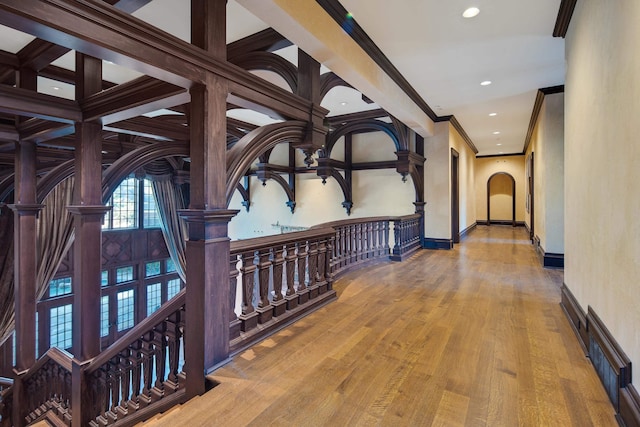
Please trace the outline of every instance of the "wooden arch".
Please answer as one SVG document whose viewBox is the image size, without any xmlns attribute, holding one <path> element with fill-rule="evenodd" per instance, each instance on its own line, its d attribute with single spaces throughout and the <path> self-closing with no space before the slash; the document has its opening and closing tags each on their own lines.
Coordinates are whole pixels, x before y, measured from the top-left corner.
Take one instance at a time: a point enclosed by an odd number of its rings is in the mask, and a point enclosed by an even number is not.
<svg viewBox="0 0 640 427">
<path fill-rule="evenodd" d="M 131 151 L 122 156 L 117 160 L 108 168 L 103 172 L 102 186 L 103 202 L 106 203 L 114 190 L 129 174 L 148 163 L 157 159 L 176 156 L 188 156 L 190 151 L 188 142 L 179 143 L 149 144 Z"/>
<path fill-rule="evenodd" d="M 516 227 L 516 185 L 514 177 L 510 174 L 506 172 L 497 172 L 492 174 L 487 181 L 487 225 L 490 225 L 491 221 L 490 216 L 490 188 L 491 180 L 497 176 L 504 175 L 511 179 L 512 187 L 512 226 Z"/>
<path fill-rule="evenodd" d="M 403 150 L 397 131 L 393 125 L 374 119 L 366 119 L 348 123 L 335 129 L 332 133 L 328 134 L 325 145 L 324 152 L 324 157 L 330 157 L 332 149 L 340 138 L 347 134 L 352 133 L 375 130 L 376 131 L 381 131 L 387 134 L 393 142 L 398 152 Z"/>
<path fill-rule="evenodd" d="M 307 122 L 301 121 L 286 121 L 263 126 L 253 130 L 238 141 L 227 153 L 227 181 L 226 190 L 227 204 L 229 204 L 240 179 L 252 165 L 253 161 L 263 153 L 282 142 L 301 142 L 307 133 L 308 127 Z"/>
<path fill-rule="evenodd" d="M 341 86 L 351 88 L 353 87 L 333 72 L 327 72 L 329 73 L 322 74 L 320 78 L 320 99 L 322 100 L 328 93 L 332 89 L 336 87 Z"/>
<path fill-rule="evenodd" d="M 260 51 L 253 51 L 233 58 L 230 62 L 246 70 L 262 70 L 274 72 L 283 78 L 287 83 L 293 93 L 297 93 L 298 81 L 298 71 L 296 66 L 287 60 L 280 56 L 270 52 Z"/>
</svg>

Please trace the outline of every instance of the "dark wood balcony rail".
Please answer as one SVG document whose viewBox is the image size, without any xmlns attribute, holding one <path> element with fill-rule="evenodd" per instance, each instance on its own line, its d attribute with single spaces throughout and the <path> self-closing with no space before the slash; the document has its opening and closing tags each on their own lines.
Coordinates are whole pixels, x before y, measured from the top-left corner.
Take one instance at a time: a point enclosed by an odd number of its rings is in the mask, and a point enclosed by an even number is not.
<svg viewBox="0 0 640 427">
<path fill-rule="evenodd" d="M 421 247 L 421 235 L 422 215 L 418 213 L 404 216 L 385 216 L 379 217 L 357 218 L 326 223 L 322 224 L 316 227 L 333 227 L 336 231 L 331 264 L 331 273 L 337 275 L 379 259 L 391 259 L 395 261 L 401 261 Z M 393 233 L 394 245 L 392 250 L 390 246 L 390 227 L 393 223 Z"/>
<path fill-rule="evenodd" d="M 53 412 L 63 423 L 70 423 L 71 419 L 72 375 L 72 356 L 64 351 L 57 348 L 50 348 L 29 370 L 17 375 L 13 386 L 3 391 L 2 396 L 5 412 L 1 413 L 3 425 L 26 425 L 39 419 L 49 412 Z M 20 407 L 12 408 L 11 400 L 20 402 Z M 11 423 L 17 417 L 21 422 Z M 11 408 L 16 411 L 11 413 Z"/>
<path fill-rule="evenodd" d="M 83 380 L 86 384 L 82 399 L 82 425 L 101 426 L 113 424 L 132 425 L 185 400 L 185 375 L 181 368 L 184 352 L 185 288 L 173 298 L 133 328 L 115 343 L 91 361 L 83 370 Z"/>
<path fill-rule="evenodd" d="M 412 254 L 417 250 L 421 248 L 422 224 L 422 214 L 414 214 L 393 219 L 394 225 L 394 238 L 395 242 L 392 254 L 391 259 L 395 261 L 401 261 Z"/>
<path fill-rule="evenodd" d="M 88 362 L 80 363 L 65 352 L 55 348 L 49 349 L 28 372 L 17 375 L 13 387 L 10 381 L 0 381 L 0 413 L 2 425 L 25 424 L 47 417 L 59 424 L 71 425 L 72 416 L 84 426 L 133 425 L 186 400 L 186 375 L 182 369 L 187 350 L 184 346 L 186 288 L 145 319 L 99 355 Z M 420 247 L 421 214 L 399 217 L 382 217 L 353 219 L 325 224 L 303 231 L 232 242 L 230 254 L 230 306 L 235 309 L 237 296 L 241 305 L 235 310 L 231 310 L 229 321 L 230 351 L 232 355 L 336 298 L 333 283 L 335 275 L 373 261 L 390 258 L 400 260 Z M 394 247 L 390 248 L 390 224 L 393 223 Z M 25 422 L 10 423 L 17 415 Z M 12 403 L 18 402 L 20 408 L 12 408 Z"/>
<path fill-rule="evenodd" d="M 239 351 L 312 310 L 336 298 L 330 266 L 335 230 L 327 227 L 316 229 L 232 242 L 230 264 L 231 308 L 235 307 L 237 292 L 240 292 L 241 307 L 231 313 L 230 337 L 232 354 Z"/>
<path fill-rule="evenodd" d="M 10 426 L 11 424 L 12 400 L 13 402 L 13 380 L 9 378 L 4 377 L 0 377 L 0 426 Z"/>
</svg>

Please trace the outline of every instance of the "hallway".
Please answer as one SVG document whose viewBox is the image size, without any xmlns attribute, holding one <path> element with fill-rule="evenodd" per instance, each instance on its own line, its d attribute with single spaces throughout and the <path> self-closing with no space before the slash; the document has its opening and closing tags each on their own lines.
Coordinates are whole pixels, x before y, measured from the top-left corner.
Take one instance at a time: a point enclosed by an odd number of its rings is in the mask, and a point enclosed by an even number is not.
<svg viewBox="0 0 640 427">
<path fill-rule="evenodd" d="M 420 251 L 407 262 L 381 264 L 345 275 L 335 285 L 339 299 L 234 358 L 232 362 L 214 372 L 212 378 L 220 384 L 206 394 L 149 421 L 147 426 L 212 426 L 275 425 L 279 426 L 356 425 L 407 426 L 616 426 L 613 409 L 589 360 L 585 357 L 559 305 L 562 270 L 543 270 L 524 229 L 507 226 L 480 226 L 451 251 Z"/>
</svg>

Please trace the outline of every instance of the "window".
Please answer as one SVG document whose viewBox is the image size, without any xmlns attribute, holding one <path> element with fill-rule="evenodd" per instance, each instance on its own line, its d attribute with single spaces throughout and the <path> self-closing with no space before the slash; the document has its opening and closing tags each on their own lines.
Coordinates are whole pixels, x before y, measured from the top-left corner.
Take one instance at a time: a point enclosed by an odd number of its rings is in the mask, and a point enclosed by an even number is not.
<svg viewBox="0 0 640 427">
<path fill-rule="evenodd" d="M 172 298 L 180 291 L 181 287 L 181 280 L 179 279 L 173 279 L 168 281 L 167 286 L 167 298 L 168 300 Z"/>
<path fill-rule="evenodd" d="M 151 315 L 154 312 L 160 307 L 161 303 L 161 283 L 156 283 L 147 286 L 147 316 Z"/>
<path fill-rule="evenodd" d="M 101 297 L 101 335 L 99 336 L 104 337 L 109 334 L 109 297 L 110 296 L 106 295 Z"/>
<path fill-rule="evenodd" d="M 144 179 L 143 182 L 143 228 L 157 228 L 161 227 L 161 221 L 157 207 L 156 200 L 153 193 L 152 183 L 148 180 Z"/>
<path fill-rule="evenodd" d="M 176 267 L 172 259 L 170 258 L 166 260 L 166 272 L 168 273 L 172 272 L 176 272 Z"/>
<path fill-rule="evenodd" d="M 68 304 L 59 307 L 55 307 L 50 310 L 50 347 L 57 347 L 63 349 L 69 349 L 72 345 L 72 304 Z"/>
<path fill-rule="evenodd" d="M 149 262 L 145 264 L 145 277 L 155 276 L 160 274 L 161 273 L 160 268 L 160 261 L 156 261 L 154 262 Z"/>
<path fill-rule="evenodd" d="M 133 280 L 133 269 L 132 265 L 127 267 L 123 267 L 116 270 L 116 283 L 121 283 L 131 281 Z"/>
<path fill-rule="evenodd" d="M 112 208 L 111 215 L 111 224 L 110 228 L 117 229 L 136 228 L 138 225 L 138 213 L 137 209 L 138 195 L 138 180 L 135 178 L 128 178 L 123 181 L 116 189 L 113 193 L 111 199 Z"/>
<path fill-rule="evenodd" d="M 105 214 L 102 227 L 105 229 L 126 229 L 142 227 L 145 228 L 157 228 L 161 227 L 161 220 L 157 207 L 157 203 L 153 192 L 152 183 L 148 180 L 131 177 L 126 179 L 115 189 L 106 205 L 113 208 Z"/>
<path fill-rule="evenodd" d="M 101 272 L 101 286 L 103 287 L 108 285 L 109 284 L 108 279 L 108 271 L 106 270 Z"/>
<path fill-rule="evenodd" d="M 134 326 L 134 293 L 133 289 L 128 290 L 117 293 L 117 330 L 122 331 L 130 328 Z"/>
<path fill-rule="evenodd" d="M 57 279 L 51 281 L 49 287 L 49 297 L 54 297 L 64 295 L 71 294 L 71 285 L 72 281 L 71 277 L 66 277 Z"/>
</svg>

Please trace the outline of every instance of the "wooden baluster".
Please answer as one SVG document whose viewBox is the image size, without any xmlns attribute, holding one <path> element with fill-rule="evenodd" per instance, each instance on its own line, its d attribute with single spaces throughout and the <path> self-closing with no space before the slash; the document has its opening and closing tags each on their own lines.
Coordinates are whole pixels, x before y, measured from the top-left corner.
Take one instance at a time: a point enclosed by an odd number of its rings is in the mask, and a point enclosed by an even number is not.
<svg viewBox="0 0 640 427">
<path fill-rule="evenodd" d="M 169 363 L 168 371 L 164 385 L 165 394 L 171 394 L 179 390 L 178 383 L 179 344 L 179 335 L 178 318 L 177 320 L 178 313 L 173 313 L 166 322 L 167 325 L 165 334 L 166 338 Z"/>
<path fill-rule="evenodd" d="M 160 400 L 163 396 L 163 388 L 162 386 L 164 381 L 166 370 L 166 358 L 167 354 L 165 334 L 164 333 L 166 326 L 164 323 L 159 325 L 155 331 L 154 348 L 155 346 L 154 356 L 156 369 L 155 374 L 155 381 L 154 386 L 152 389 L 152 399 L 155 401 Z"/>
<path fill-rule="evenodd" d="M 297 251 L 298 284 L 297 290 L 298 298 L 299 296 L 298 303 L 301 305 L 307 302 L 309 298 L 309 291 L 306 285 L 307 257 L 308 254 L 307 249 L 307 241 L 304 241 L 296 243 Z"/>
<path fill-rule="evenodd" d="M 184 336 L 185 332 L 185 317 L 186 315 L 185 310 L 185 306 L 183 305 L 178 312 L 179 316 L 178 329 L 180 333 L 179 338 L 179 350 L 182 357 L 178 361 L 182 361 L 186 359 L 186 349 Z M 179 383 L 181 389 L 184 388 L 186 379 L 186 372 L 184 368 L 184 361 L 183 366 L 178 368 L 179 373 L 178 374 Z"/>
<path fill-rule="evenodd" d="M 374 240 L 374 251 L 375 257 L 379 257 L 382 253 L 381 248 L 382 250 L 381 239 L 381 229 L 380 231 L 381 225 L 381 221 L 375 221 L 374 224 L 373 236 Z"/>
<path fill-rule="evenodd" d="M 249 251 L 242 254 L 241 259 L 242 263 L 240 269 L 242 276 L 242 311 L 239 317 L 241 321 L 241 330 L 244 332 L 254 329 L 257 325 L 258 319 L 257 320 L 258 315 L 253 304 L 255 275 L 256 267 L 254 264 L 255 252 L 253 251 Z"/>
<path fill-rule="evenodd" d="M 283 283 L 283 270 L 284 258 L 283 253 L 285 249 L 283 245 L 279 245 L 273 248 L 273 285 L 274 295 L 272 303 L 274 316 L 282 316 L 286 311 L 286 302 L 282 293 Z"/>
<path fill-rule="evenodd" d="M 307 286 L 309 290 L 309 299 L 315 299 L 318 295 L 317 273 L 318 267 L 318 244 L 317 240 L 310 240 L 309 243 L 308 266 L 308 276 L 309 282 Z"/>
<path fill-rule="evenodd" d="M 295 244 L 291 243 L 286 246 L 285 264 L 286 284 L 286 293 L 285 297 L 287 310 L 291 310 L 298 306 L 298 296 L 296 295 L 295 286 L 296 260 L 297 258 Z"/>
<path fill-rule="evenodd" d="M 234 340 L 240 336 L 241 328 L 241 322 L 238 318 L 235 311 L 237 292 L 237 284 L 239 273 L 237 268 L 238 260 L 238 254 L 230 254 L 230 261 L 229 278 L 230 292 L 229 327 L 230 333 L 229 337 L 230 341 Z"/>
<path fill-rule="evenodd" d="M 269 296 L 269 290 L 271 267 L 272 264 L 271 259 L 271 248 L 263 249 L 258 252 L 258 284 L 259 294 L 258 307 L 255 309 L 258 314 L 258 323 L 262 324 L 270 321 L 273 317 L 273 308 L 270 303 Z"/>
<path fill-rule="evenodd" d="M 141 340 L 136 340 L 130 347 L 131 350 L 129 354 L 129 364 L 131 368 L 131 396 L 128 407 L 134 410 L 134 411 L 139 409 L 138 398 L 140 394 L 141 386 L 142 357 L 141 352 L 142 343 Z"/>
<path fill-rule="evenodd" d="M 153 338 L 153 332 L 148 332 L 142 340 L 142 346 L 141 350 L 142 358 L 143 387 L 139 399 L 141 407 L 147 407 L 151 402 L 151 398 L 150 393 L 152 384 L 152 380 L 153 358 L 152 353 L 153 349 L 151 341 Z"/>
<path fill-rule="evenodd" d="M 333 278 L 332 266 L 333 262 L 332 258 L 333 258 L 334 251 L 333 247 L 334 247 L 335 238 L 333 237 L 328 238 L 326 242 L 327 248 L 325 259 L 325 280 L 327 284 L 326 287 L 327 290 L 332 290 Z"/>
<path fill-rule="evenodd" d="M 340 269 L 345 266 L 345 259 L 347 251 L 346 248 L 345 227 L 341 227 L 338 229 L 339 239 L 339 243 L 336 250 L 337 251 L 337 255 L 339 262 L 339 267 Z"/>
<path fill-rule="evenodd" d="M 327 290 L 326 272 L 327 246 L 327 242 L 326 238 L 324 238 L 318 242 L 318 259 L 317 266 L 318 264 L 317 273 L 318 293 L 321 294 L 325 293 Z"/>
</svg>

